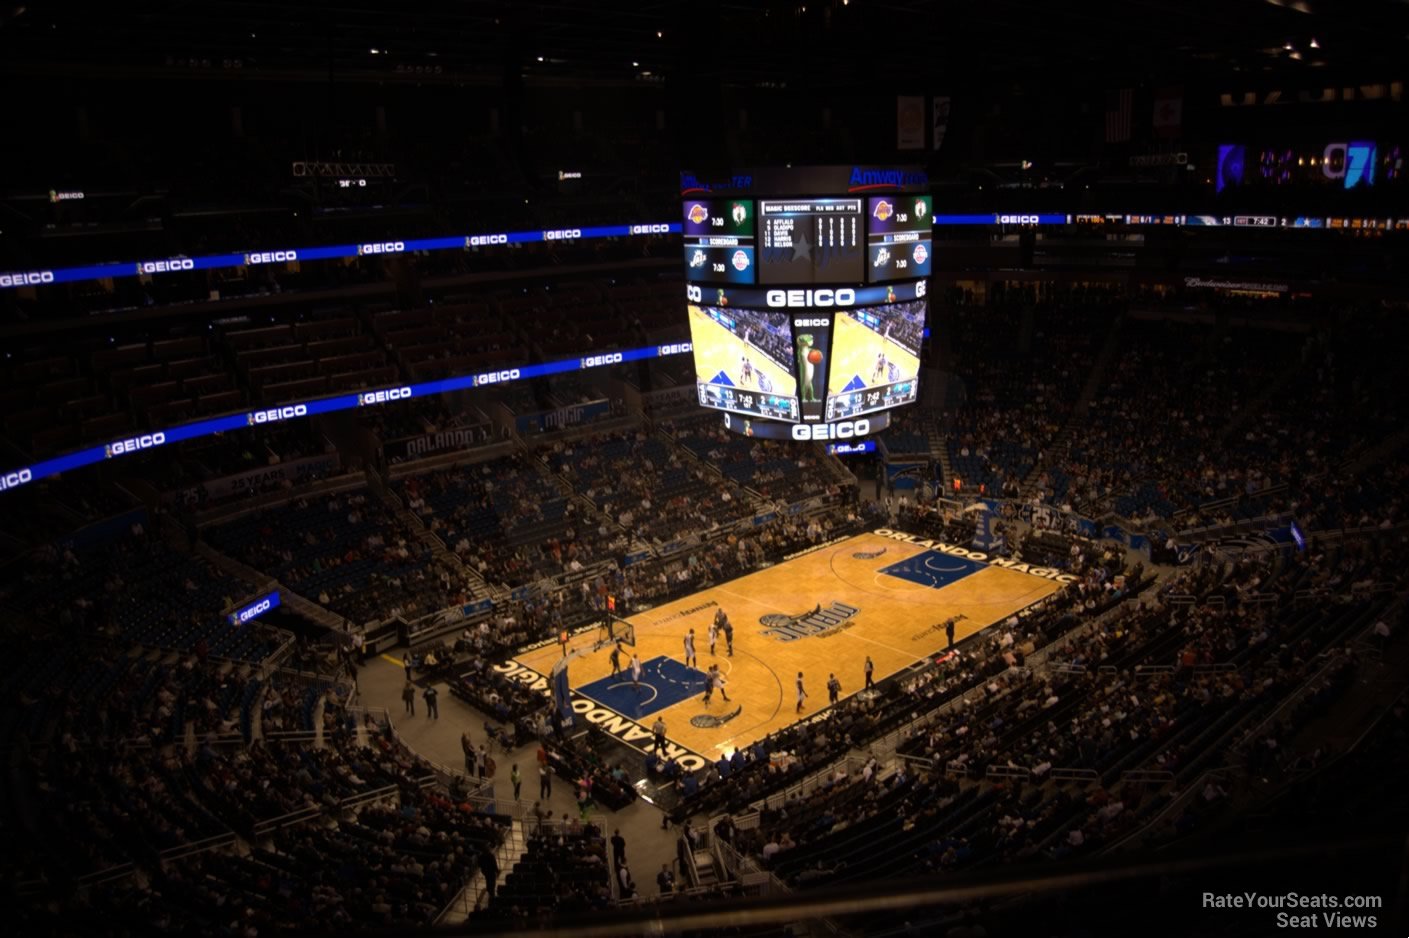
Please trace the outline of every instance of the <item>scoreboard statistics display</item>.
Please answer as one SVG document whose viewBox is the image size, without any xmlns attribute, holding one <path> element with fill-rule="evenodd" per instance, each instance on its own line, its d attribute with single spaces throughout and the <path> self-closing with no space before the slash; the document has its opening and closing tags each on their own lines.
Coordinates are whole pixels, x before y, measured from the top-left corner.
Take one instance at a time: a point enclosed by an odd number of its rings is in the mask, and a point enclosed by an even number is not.
<svg viewBox="0 0 1409 938">
<path fill-rule="evenodd" d="M 755 222 L 755 203 L 751 200 L 738 199 L 732 200 L 699 199 L 687 201 L 683 204 L 682 228 L 686 268 L 691 281 L 710 283 L 751 284 L 757 282 L 757 263 L 754 234 Z"/>
<path fill-rule="evenodd" d="M 682 174 L 682 206 L 687 303 L 699 405 L 725 412 L 725 426 L 734 432 L 766 438 L 849 442 L 886 427 L 889 410 L 917 401 L 932 255 L 933 206 L 923 170 L 887 168 L 815 167 L 736 174 L 714 185 L 692 174 Z"/>
<path fill-rule="evenodd" d="M 762 260 L 759 282 L 765 284 L 837 283 L 860 281 L 863 265 L 861 212 L 863 200 L 854 198 L 810 198 L 782 200 L 761 200 L 759 206 L 762 228 Z"/>
<path fill-rule="evenodd" d="M 930 196 L 881 196 L 868 198 L 868 259 L 865 276 L 868 282 L 876 283 L 930 276 L 932 268 L 932 205 Z"/>
</svg>

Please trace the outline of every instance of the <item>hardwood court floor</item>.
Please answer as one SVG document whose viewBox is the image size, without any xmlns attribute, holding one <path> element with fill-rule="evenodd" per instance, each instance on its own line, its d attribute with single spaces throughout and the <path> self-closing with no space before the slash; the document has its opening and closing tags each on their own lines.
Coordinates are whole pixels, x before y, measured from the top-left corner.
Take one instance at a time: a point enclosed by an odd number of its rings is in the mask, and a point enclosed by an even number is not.
<svg viewBox="0 0 1409 938">
<path fill-rule="evenodd" d="M 685 694 L 685 687 L 651 688 L 644 710 L 630 703 L 614 707 L 621 715 L 649 727 L 658 714 L 666 720 L 670 741 L 712 760 L 828 707 L 827 677 L 834 672 L 842 684 L 842 699 L 864 688 L 864 658 L 872 657 L 878 682 L 945 648 L 944 620 L 955 615 L 967 616 L 956 624 L 956 642 L 1040 600 L 1061 587 L 1054 580 L 928 551 L 925 547 L 867 533 L 632 616 L 637 653 L 644 664 L 663 656 L 684 665 L 683 636 L 693 626 L 700 669 L 721 664 L 732 703 L 724 704 L 717 693 L 708 708 L 702 700 L 702 688 Z M 759 620 L 766 615 L 800 616 L 819 605 L 825 610 L 840 603 L 839 618 L 856 611 L 838 627 L 797 637 L 770 629 Z M 604 649 L 572 660 L 568 677 L 574 691 L 610 677 L 609 651 Z M 735 654 L 726 658 L 723 634 L 712 657 L 706 634 L 717 608 L 724 608 L 735 628 Z M 562 654 L 555 644 L 518 655 L 514 661 L 546 675 Z M 698 715 L 725 716 L 741 706 L 739 715 L 717 727 L 696 727 L 689 720 Z M 808 695 L 801 715 L 796 713 L 795 679 L 802 670 Z M 600 634 L 592 630 L 577 637 L 574 646 L 590 647 Z M 681 674 L 683 669 L 667 661 L 659 674 Z M 660 709 L 651 709 L 659 699 L 676 701 Z"/>
</svg>

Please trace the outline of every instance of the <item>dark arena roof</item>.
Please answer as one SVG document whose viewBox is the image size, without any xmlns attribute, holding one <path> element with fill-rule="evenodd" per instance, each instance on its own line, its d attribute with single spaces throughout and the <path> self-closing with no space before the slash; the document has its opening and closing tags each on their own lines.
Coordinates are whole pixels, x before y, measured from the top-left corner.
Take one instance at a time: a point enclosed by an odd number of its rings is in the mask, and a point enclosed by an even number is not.
<svg viewBox="0 0 1409 938">
<path fill-rule="evenodd" d="M 5 2 L 0 4 L 0 72 L 7 78 L 0 211 L 0 735 L 6 760 L 0 842 L 13 933 L 26 936 L 482 935 L 1037 938 L 1385 934 L 1409 932 L 1409 640 L 1409 423 L 1401 377 L 1409 336 L 1409 1 L 1387 0 L 593 2 Z"/>
</svg>

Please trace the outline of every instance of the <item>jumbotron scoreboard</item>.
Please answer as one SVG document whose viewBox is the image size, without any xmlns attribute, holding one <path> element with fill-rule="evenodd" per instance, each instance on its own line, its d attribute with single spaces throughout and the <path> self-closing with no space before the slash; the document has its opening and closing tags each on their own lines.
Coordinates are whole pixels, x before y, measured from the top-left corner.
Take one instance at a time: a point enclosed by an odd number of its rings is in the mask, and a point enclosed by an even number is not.
<svg viewBox="0 0 1409 938">
<path fill-rule="evenodd" d="M 889 410 L 916 402 L 932 259 L 932 205 L 926 173 L 918 168 L 810 167 L 755 171 L 713 181 L 682 173 L 682 225 L 687 297 L 699 404 L 724 412 L 725 426 L 737 433 L 765 438 L 846 441 L 879 431 L 889 423 Z"/>
</svg>

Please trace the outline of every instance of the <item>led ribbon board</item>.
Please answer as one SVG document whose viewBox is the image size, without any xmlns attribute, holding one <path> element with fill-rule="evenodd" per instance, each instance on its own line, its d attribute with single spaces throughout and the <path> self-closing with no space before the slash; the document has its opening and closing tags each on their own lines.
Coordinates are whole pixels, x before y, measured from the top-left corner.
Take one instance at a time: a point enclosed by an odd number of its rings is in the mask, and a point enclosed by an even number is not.
<svg viewBox="0 0 1409 938">
<path fill-rule="evenodd" d="M 241 608 L 231 612 L 228 617 L 229 624 L 233 626 L 242 626 L 280 606 L 280 595 L 278 591 L 274 591 L 257 599 Z"/>
<path fill-rule="evenodd" d="M 29 271 L 0 271 L 0 289 L 138 276 L 151 276 L 184 271 L 209 270 L 277 263 L 312 261 L 407 253 L 465 249 L 499 245 L 587 240 L 620 237 L 652 236 L 681 233 L 681 224 L 662 222 L 621 225 L 506 232 L 283 249 L 209 255 L 194 258 L 176 257 Z"/>
<path fill-rule="evenodd" d="M 32 481 L 123 456 L 193 439 L 270 423 L 281 422 L 361 407 L 374 407 L 411 399 L 624 363 L 691 353 L 691 343 L 683 342 L 651 346 L 453 377 L 440 380 L 320 398 L 263 409 L 198 420 L 157 431 L 147 432 L 84 449 L 0 474 L 0 492 L 16 489 Z"/>
</svg>

